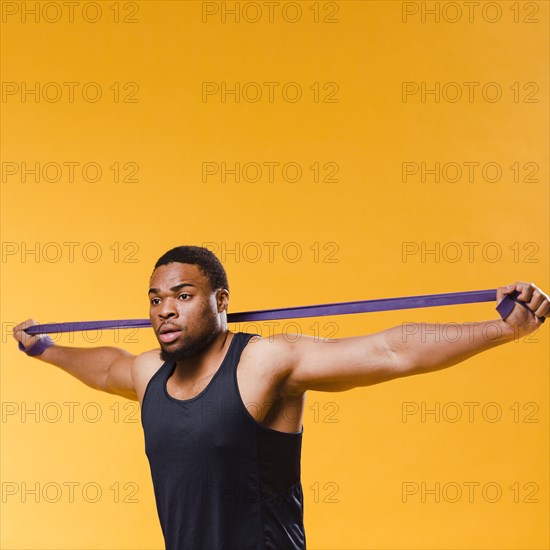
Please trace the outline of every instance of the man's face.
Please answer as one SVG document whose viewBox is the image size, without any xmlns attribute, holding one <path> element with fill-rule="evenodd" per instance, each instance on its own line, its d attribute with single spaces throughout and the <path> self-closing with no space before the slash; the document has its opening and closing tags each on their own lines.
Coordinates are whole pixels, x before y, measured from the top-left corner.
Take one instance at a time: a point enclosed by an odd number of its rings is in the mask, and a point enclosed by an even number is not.
<svg viewBox="0 0 550 550">
<path fill-rule="evenodd" d="M 153 272 L 150 282 L 149 298 L 150 302 L 150 319 L 161 348 L 161 358 L 165 361 L 174 362 L 192 357 L 209 346 L 222 329 L 222 323 L 219 313 L 219 300 L 227 300 L 227 291 L 218 291 L 218 300 L 215 293 L 211 288 L 209 279 L 197 265 L 174 262 L 159 267 Z"/>
</svg>

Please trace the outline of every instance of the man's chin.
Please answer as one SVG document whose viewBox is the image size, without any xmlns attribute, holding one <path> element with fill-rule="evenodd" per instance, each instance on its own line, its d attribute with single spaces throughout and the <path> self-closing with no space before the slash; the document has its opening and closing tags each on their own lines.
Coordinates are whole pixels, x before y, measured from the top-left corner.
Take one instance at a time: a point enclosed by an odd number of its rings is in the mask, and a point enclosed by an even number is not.
<svg viewBox="0 0 550 550">
<path fill-rule="evenodd" d="M 187 349 L 183 346 L 173 346 L 169 349 L 161 345 L 160 354 L 161 359 L 166 362 L 175 362 L 189 357 Z"/>
<path fill-rule="evenodd" d="M 208 333 L 198 340 L 190 340 L 188 339 L 184 342 L 175 343 L 167 348 L 161 342 L 161 346 L 160 356 L 163 361 L 168 362 L 175 362 L 194 357 L 202 352 L 210 346 L 217 336 L 217 332 L 214 330 Z"/>
<path fill-rule="evenodd" d="M 163 361 L 168 362 L 175 362 L 191 358 L 200 353 L 206 346 L 207 342 L 194 342 L 196 343 L 191 343 L 175 345 L 168 348 L 161 346 L 160 356 Z"/>
</svg>

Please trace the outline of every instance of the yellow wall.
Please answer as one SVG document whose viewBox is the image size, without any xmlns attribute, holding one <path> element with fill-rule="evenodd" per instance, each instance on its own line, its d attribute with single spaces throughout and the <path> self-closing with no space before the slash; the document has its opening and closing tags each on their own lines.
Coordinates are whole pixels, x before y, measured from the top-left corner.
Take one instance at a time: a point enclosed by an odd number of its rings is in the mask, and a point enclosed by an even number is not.
<svg viewBox="0 0 550 550">
<path fill-rule="evenodd" d="M 175 245 L 209 243 L 229 271 L 232 311 L 398 296 L 495 288 L 516 281 L 532 281 L 548 292 L 548 2 L 401 2 L 397 1 L 275 2 L 239 2 L 237 22 L 233 2 L 163 1 L 119 2 L 77 2 L 72 13 L 63 2 L 30 2 L 2 2 L 2 382 L 1 546 L 8 549 L 155 549 L 163 547 L 136 404 L 90 389 L 64 372 L 20 354 L 9 333 L 14 324 L 31 316 L 41 322 L 147 317 L 147 280 L 157 257 Z M 302 467 L 308 549 L 548 549 L 548 326 L 529 338 L 490 350 L 448 370 L 341 393 L 310 392 L 307 399 Z M 499 318 L 491 303 L 283 322 L 278 331 L 341 337 L 375 332 L 406 321 L 465 322 Z M 79 345 L 118 345 L 138 354 L 157 345 L 149 330 L 64 335 L 57 341 Z M 240 182 L 230 171 L 240 162 Z"/>
</svg>

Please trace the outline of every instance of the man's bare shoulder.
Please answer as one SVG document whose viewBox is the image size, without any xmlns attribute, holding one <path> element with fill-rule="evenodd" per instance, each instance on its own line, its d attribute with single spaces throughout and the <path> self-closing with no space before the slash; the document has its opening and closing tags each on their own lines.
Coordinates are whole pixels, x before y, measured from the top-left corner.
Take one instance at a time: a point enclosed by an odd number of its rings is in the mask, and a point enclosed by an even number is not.
<svg viewBox="0 0 550 550">
<path fill-rule="evenodd" d="M 303 392 L 294 393 L 287 386 L 287 381 L 292 373 L 301 346 L 308 345 L 309 341 L 314 342 L 313 337 L 297 334 L 277 333 L 267 337 L 253 336 L 243 351 L 241 358 L 243 365 L 243 375 L 255 381 L 256 386 L 267 388 L 272 398 L 277 398 L 293 400 L 302 398 Z"/>
<path fill-rule="evenodd" d="M 243 363 L 253 365 L 256 369 L 259 367 L 264 367 L 281 372 L 288 368 L 292 362 L 292 358 L 295 352 L 295 347 L 293 344 L 297 335 L 274 334 L 267 337 L 263 337 L 258 335 L 251 338 L 241 354 Z"/>
<path fill-rule="evenodd" d="M 142 366 L 146 366 L 150 364 L 157 363 L 161 366 L 163 362 L 160 356 L 160 347 L 155 349 L 146 351 L 136 356 L 135 357 L 134 361 L 137 365 Z"/>
</svg>

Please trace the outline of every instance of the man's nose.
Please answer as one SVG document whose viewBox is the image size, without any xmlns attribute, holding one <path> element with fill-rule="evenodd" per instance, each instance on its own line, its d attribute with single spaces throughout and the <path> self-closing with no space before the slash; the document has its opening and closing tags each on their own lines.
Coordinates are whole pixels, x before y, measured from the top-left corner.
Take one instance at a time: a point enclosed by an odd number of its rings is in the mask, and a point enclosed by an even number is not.
<svg viewBox="0 0 550 550">
<path fill-rule="evenodd" d="M 177 310 L 174 303 L 172 299 L 168 299 L 163 302 L 158 313 L 161 318 L 165 319 L 177 316 Z"/>
</svg>

